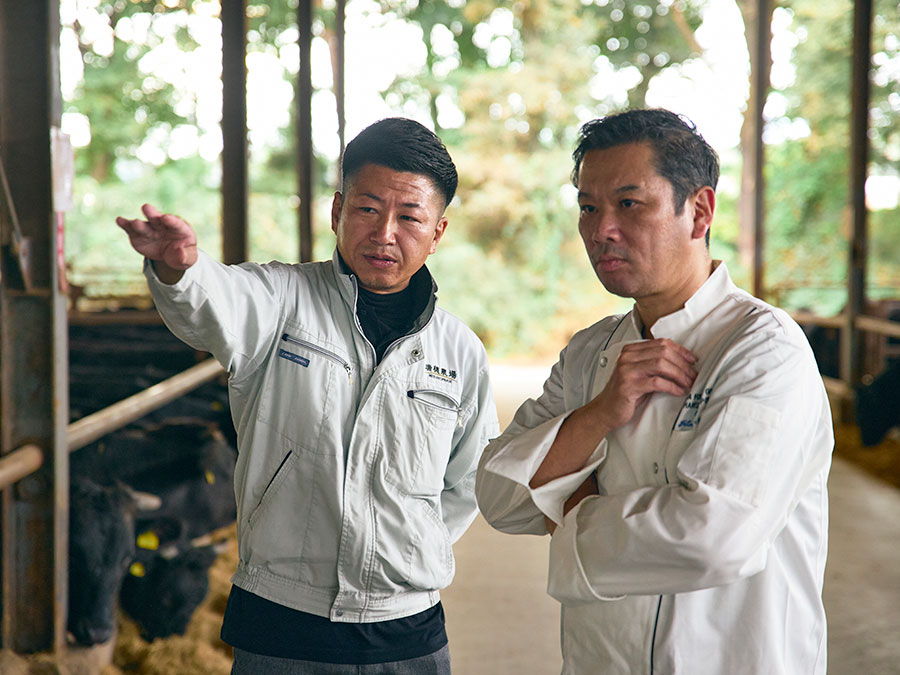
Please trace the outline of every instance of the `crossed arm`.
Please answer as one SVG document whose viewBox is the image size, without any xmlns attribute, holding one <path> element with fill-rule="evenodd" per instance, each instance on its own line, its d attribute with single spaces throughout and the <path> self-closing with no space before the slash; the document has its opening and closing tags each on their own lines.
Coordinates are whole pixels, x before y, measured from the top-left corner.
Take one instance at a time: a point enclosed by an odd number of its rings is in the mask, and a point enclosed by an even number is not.
<svg viewBox="0 0 900 675">
<path fill-rule="evenodd" d="M 537 488 L 563 476 L 578 472 L 584 467 L 599 443 L 612 431 L 628 423 L 645 399 L 655 391 L 681 397 L 689 392 L 697 373 L 695 369 L 696 358 L 690 351 L 668 339 L 653 339 L 627 345 L 623 348 L 609 381 L 602 391 L 588 403 L 572 412 L 562 424 L 550 449 L 529 483 L 530 488 Z M 596 478 L 592 473 L 563 505 L 565 514 L 586 497 L 598 493 Z M 548 531 L 552 534 L 556 526 L 550 518 L 544 518 Z"/>
</svg>

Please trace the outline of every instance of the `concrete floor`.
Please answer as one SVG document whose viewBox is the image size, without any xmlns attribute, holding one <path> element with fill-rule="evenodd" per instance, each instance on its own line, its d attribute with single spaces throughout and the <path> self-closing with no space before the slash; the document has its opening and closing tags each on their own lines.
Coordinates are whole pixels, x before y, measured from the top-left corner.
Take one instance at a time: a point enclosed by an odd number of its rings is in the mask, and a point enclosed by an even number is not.
<svg viewBox="0 0 900 675">
<path fill-rule="evenodd" d="M 443 593 L 455 675 L 553 675 L 560 672 L 558 604 L 545 593 L 547 568 L 547 538 L 503 535 L 494 531 L 479 517 L 455 547 L 457 574 L 453 585 Z M 900 566 L 896 561 L 900 536 L 900 491 L 873 478 L 844 461 L 835 458 L 830 479 L 831 522 L 829 555 L 824 596 L 829 623 L 829 675 L 884 675 L 900 673 Z M 497 366 L 493 375 L 501 427 L 505 427 L 521 400 L 539 393 L 548 368 L 510 368 Z"/>
</svg>

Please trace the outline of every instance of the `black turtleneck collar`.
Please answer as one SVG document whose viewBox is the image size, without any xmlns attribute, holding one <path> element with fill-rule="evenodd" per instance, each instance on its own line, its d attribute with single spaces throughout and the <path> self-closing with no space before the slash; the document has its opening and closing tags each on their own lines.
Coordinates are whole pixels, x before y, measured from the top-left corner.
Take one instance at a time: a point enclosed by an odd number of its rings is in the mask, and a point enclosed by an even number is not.
<svg viewBox="0 0 900 675">
<path fill-rule="evenodd" d="M 345 273 L 355 277 L 357 281 L 358 297 L 356 310 L 363 332 L 375 349 L 377 362 L 380 362 L 386 350 L 394 341 L 423 327 L 432 314 L 435 301 L 434 288 L 430 274 L 424 265 L 414 274 L 406 288 L 394 293 L 376 293 L 365 289 L 359 284 L 359 280 L 338 251 L 338 258 L 341 268 Z"/>
</svg>

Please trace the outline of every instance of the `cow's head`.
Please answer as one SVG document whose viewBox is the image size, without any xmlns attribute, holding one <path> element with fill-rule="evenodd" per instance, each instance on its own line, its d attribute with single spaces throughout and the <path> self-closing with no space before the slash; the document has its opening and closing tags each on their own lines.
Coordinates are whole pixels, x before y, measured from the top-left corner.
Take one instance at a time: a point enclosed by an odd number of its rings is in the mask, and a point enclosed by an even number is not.
<svg viewBox="0 0 900 675">
<path fill-rule="evenodd" d="M 136 510 L 158 507 L 160 502 L 147 495 L 139 495 L 123 485 L 101 486 L 85 478 L 73 477 L 70 492 L 69 563 L 69 588 L 68 629 L 78 644 L 89 645 L 106 642 L 112 637 L 116 623 L 117 599 L 123 577 L 134 554 L 134 523 Z"/>
</svg>

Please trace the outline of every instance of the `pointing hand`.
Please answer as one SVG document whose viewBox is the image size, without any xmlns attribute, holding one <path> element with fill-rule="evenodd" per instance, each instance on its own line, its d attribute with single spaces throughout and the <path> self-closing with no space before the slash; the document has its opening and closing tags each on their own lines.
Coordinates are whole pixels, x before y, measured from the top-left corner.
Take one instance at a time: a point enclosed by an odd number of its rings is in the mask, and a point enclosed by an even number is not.
<svg viewBox="0 0 900 675">
<path fill-rule="evenodd" d="M 151 260 L 161 263 L 175 271 L 183 272 L 194 264 L 198 259 L 196 235 L 188 223 L 178 216 L 170 214 L 164 214 L 150 204 L 143 204 L 142 211 L 147 220 L 119 218 L 115 222 L 128 234 L 131 245 L 139 253 Z"/>
</svg>

